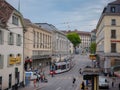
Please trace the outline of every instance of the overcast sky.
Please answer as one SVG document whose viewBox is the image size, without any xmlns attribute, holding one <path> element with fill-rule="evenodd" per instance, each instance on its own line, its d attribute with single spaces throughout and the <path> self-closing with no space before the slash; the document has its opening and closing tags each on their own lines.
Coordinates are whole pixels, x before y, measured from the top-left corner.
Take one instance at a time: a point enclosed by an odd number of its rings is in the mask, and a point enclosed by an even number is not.
<svg viewBox="0 0 120 90">
<path fill-rule="evenodd" d="M 75 29 L 83 31 L 90 31 L 96 28 L 96 25 L 100 17 L 101 13 L 102 12 L 104 7 L 110 2 L 116 0 L 20 0 L 20 11 L 23 15 L 24 17 L 29 19 L 34 23 L 47 23 L 52 24 L 57 28 L 60 30 L 75 30 Z M 5 0 L 7 1 L 14 7 L 17 9 L 18 9 L 18 4 L 19 0 Z"/>
</svg>

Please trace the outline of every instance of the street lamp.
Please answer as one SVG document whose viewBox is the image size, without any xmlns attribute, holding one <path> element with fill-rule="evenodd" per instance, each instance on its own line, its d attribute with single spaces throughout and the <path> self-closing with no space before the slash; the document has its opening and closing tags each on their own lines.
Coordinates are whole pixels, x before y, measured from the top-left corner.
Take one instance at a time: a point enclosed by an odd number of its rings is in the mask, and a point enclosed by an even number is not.
<svg viewBox="0 0 120 90">
<path fill-rule="evenodd" d="M 42 64 L 40 62 L 39 64 L 40 72 L 42 72 L 42 67 L 41 69 Z"/>
</svg>

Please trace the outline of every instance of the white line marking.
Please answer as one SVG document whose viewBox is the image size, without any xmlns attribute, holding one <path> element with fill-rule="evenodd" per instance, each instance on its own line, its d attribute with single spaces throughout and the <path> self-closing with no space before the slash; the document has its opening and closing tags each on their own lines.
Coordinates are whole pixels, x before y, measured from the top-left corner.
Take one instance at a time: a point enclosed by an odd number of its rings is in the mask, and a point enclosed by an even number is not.
<svg viewBox="0 0 120 90">
<path fill-rule="evenodd" d="M 62 88 L 60 87 L 59 87 L 55 90 L 60 90 Z"/>
</svg>

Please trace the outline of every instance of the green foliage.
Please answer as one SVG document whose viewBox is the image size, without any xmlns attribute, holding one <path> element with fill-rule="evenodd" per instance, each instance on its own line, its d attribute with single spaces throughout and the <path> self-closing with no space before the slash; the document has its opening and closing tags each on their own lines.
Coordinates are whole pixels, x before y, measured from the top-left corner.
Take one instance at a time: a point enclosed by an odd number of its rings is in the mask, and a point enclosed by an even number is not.
<svg viewBox="0 0 120 90">
<path fill-rule="evenodd" d="M 92 42 L 90 46 L 90 50 L 91 54 L 95 54 L 96 52 L 96 43 L 94 42 Z"/>
<path fill-rule="evenodd" d="M 73 43 L 74 47 L 75 47 L 81 43 L 81 40 L 78 34 L 73 32 L 74 33 L 71 33 L 67 34 L 67 38 Z"/>
</svg>

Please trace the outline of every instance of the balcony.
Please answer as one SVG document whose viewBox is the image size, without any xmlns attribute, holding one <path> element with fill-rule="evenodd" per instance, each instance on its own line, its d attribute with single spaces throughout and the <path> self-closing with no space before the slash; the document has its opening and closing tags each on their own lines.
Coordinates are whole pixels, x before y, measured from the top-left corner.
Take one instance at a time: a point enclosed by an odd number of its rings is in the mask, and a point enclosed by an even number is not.
<svg viewBox="0 0 120 90">
<path fill-rule="evenodd" d="M 32 60 L 39 59 L 51 58 L 51 55 L 33 55 L 32 58 Z"/>
</svg>

